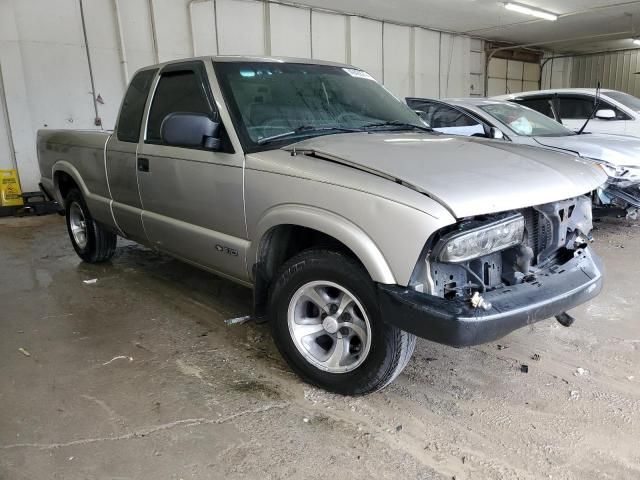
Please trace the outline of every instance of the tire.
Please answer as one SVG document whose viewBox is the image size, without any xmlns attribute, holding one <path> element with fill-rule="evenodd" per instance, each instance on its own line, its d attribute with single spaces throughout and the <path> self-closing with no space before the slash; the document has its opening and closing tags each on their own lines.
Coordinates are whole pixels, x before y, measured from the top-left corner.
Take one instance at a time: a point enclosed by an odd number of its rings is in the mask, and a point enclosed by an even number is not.
<svg viewBox="0 0 640 480">
<path fill-rule="evenodd" d="M 334 393 L 345 395 L 362 395 L 382 389 L 396 378 L 406 366 L 415 348 L 416 337 L 383 321 L 380 312 L 375 284 L 361 265 L 351 257 L 334 251 L 316 249 L 304 251 L 290 259 L 282 266 L 273 283 L 269 298 L 269 320 L 273 338 L 280 352 L 289 365 L 304 381 Z M 312 297 L 327 303 L 324 309 L 317 307 L 320 302 L 311 301 Z M 342 310 L 342 299 L 349 302 L 349 295 L 352 302 Z M 342 326 L 334 333 L 336 325 L 351 325 L 353 330 Z M 337 354 L 338 362 L 332 359 L 336 350 L 344 355 Z M 344 346 L 339 349 L 339 341 Z"/>
<path fill-rule="evenodd" d="M 71 189 L 65 198 L 65 203 L 66 223 L 69 236 L 74 249 L 80 258 L 84 261 L 90 263 L 98 263 L 106 261 L 112 258 L 115 252 L 117 243 L 117 235 L 107 230 L 96 222 L 92 217 L 82 195 L 78 189 Z"/>
</svg>

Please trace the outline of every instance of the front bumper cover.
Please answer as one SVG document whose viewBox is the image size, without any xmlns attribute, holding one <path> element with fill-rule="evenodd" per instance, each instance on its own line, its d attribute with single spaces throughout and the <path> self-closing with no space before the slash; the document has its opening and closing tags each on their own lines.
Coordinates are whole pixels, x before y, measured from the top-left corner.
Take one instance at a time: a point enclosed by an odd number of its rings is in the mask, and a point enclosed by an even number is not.
<svg viewBox="0 0 640 480">
<path fill-rule="evenodd" d="M 395 285 L 378 284 L 380 306 L 383 319 L 401 329 L 426 339 L 456 347 L 476 345 L 496 340 L 521 327 L 549 318 L 576 307 L 598 295 L 602 288 L 604 271 L 601 260 L 588 247 L 563 265 L 552 267 L 538 274 L 536 281 L 502 288 L 482 295 L 493 306 L 487 311 L 472 308 L 469 301 L 449 300 L 422 293 Z"/>
</svg>

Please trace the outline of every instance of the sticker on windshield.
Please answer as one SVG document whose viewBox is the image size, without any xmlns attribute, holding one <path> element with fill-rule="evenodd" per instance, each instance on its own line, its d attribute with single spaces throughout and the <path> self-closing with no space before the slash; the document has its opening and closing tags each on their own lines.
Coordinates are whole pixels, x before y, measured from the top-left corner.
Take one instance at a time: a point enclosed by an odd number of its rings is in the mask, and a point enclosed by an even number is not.
<svg viewBox="0 0 640 480">
<path fill-rule="evenodd" d="M 344 71 L 348 74 L 353 77 L 366 79 L 371 80 L 375 80 L 371 75 L 366 72 L 357 69 L 343 68 L 343 72 Z"/>
</svg>

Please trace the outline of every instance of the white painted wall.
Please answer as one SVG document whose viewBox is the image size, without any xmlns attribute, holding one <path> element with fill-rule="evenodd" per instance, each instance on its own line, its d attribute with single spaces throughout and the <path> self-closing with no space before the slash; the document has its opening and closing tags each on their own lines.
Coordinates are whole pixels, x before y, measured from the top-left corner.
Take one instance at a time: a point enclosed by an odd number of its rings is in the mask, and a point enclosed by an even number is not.
<svg viewBox="0 0 640 480">
<path fill-rule="evenodd" d="M 312 11 L 312 23 L 311 27 L 312 33 L 312 57 L 315 59 L 345 63 L 347 60 L 347 26 L 349 18 L 343 15 L 322 12 Z"/>
<path fill-rule="evenodd" d="M 367 71 L 375 78 L 379 81 L 383 81 L 383 23 L 377 21 L 356 17 L 350 17 L 350 55 L 347 61 L 352 64 Z"/>
<path fill-rule="evenodd" d="M 415 96 L 420 97 L 441 98 L 440 89 L 440 44 L 442 33 L 420 28 L 414 28 L 415 41 L 414 62 L 415 70 L 414 74 L 415 78 Z"/>
<path fill-rule="evenodd" d="M 308 58 L 311 57 L 311 9 L 297 8 L 276 4 L 270 4 L 269 8 L 270 44 L 271 42 L 270 55 Z"/>
<path fill-rule="evenodd" d="M 413 94 L 415 78 L 413 78 L 412 51 L 412 42 L 414 42 L 414 33 L 411 27 L 402 26 L 385 23 L 383 33 L 383 78 L 385 86 L 402 99 Z"/>
<path fill-rule="evenodd" d="M 0 169 L 18 165 L 24 191 L 35 190 L 40 177 L 35 150 L 36 131 L 40 128 L 113 128 L 127 82 L 138 68 L 157 62 L 195 55 L 226 54 L 274 55 L 306 57 L 351 63 L 368 71 L 401 99 L 407 96 L 445 97 L 474 95 L 483 90 L 484 68 L 483 42 L 466 37 L 354 16 L 254 0 L 19 0 L 0 0 L 0 65 L 3 81 L 0 102 Z M 96 110 L 103 127 L 96 126 Z M 94 108 L 94 96 L 99 99 Z"/>
</svg>

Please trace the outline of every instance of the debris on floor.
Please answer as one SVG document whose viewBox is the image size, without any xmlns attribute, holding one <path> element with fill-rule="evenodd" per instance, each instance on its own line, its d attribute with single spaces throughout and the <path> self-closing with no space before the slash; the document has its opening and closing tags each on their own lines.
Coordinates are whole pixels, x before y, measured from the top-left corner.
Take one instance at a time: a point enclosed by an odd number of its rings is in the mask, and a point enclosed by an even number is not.
<svg viewBox="0 0 640 480">
<path fill-rule="evenodd" d="M 520 371 L 523 373 L 527 373 L 529 372 L 529 368 L 528 365 L 524 364 L 523 363 L 520 367 Z"/>
<path fill-rule="evenodd" d="M 503 350 L 509 348 L 508 345 L 497 344 L 497 349 L 499 350 Z"/>
<path fill-rule="evenodd" d="M 25 356 L 30 357 L 31 355 L 28 351 L 21 347 L 17 350 L 20 352 Z"/>
<path fill-rule="evenodd" d="M 244 317 L 239 317 L 225 320 L 225 324 L 230 326 L 233 325 L 238 325 L 243 324 L 251 320 L 251 316 L 242 316 Z"/>
<path fill-rule="evenodd" d="M 536 361 L 540 361 L 541 357 L 539 354 L 535 353 L 531 356 L 532 361 L 533 360 Z"/>
<path fill-rule="evenodd" d="M 576 369 L 576 370 L 574 373 L 575 376 L 585 376 L 589 374 L 589 370 L 580 367 Z"/>
<path fill-rule="evenodd" d="M 106 362 L 101 365 L 105 366 L 108 365 L 116 360 L 123 359 L 128 359 L 130 363 L 131 362 L 133 361 L 133 357 L 129 356 L 120 355 L 113 358 L 107 362 Z"/>
<path fill-rule="evenodd" d="M 83 283 L 86 284 L 93 284 L 97 283 L 98 279 L 96 278 L 92 278 L 94 279 L 83 280 Z"/>
</svg>

